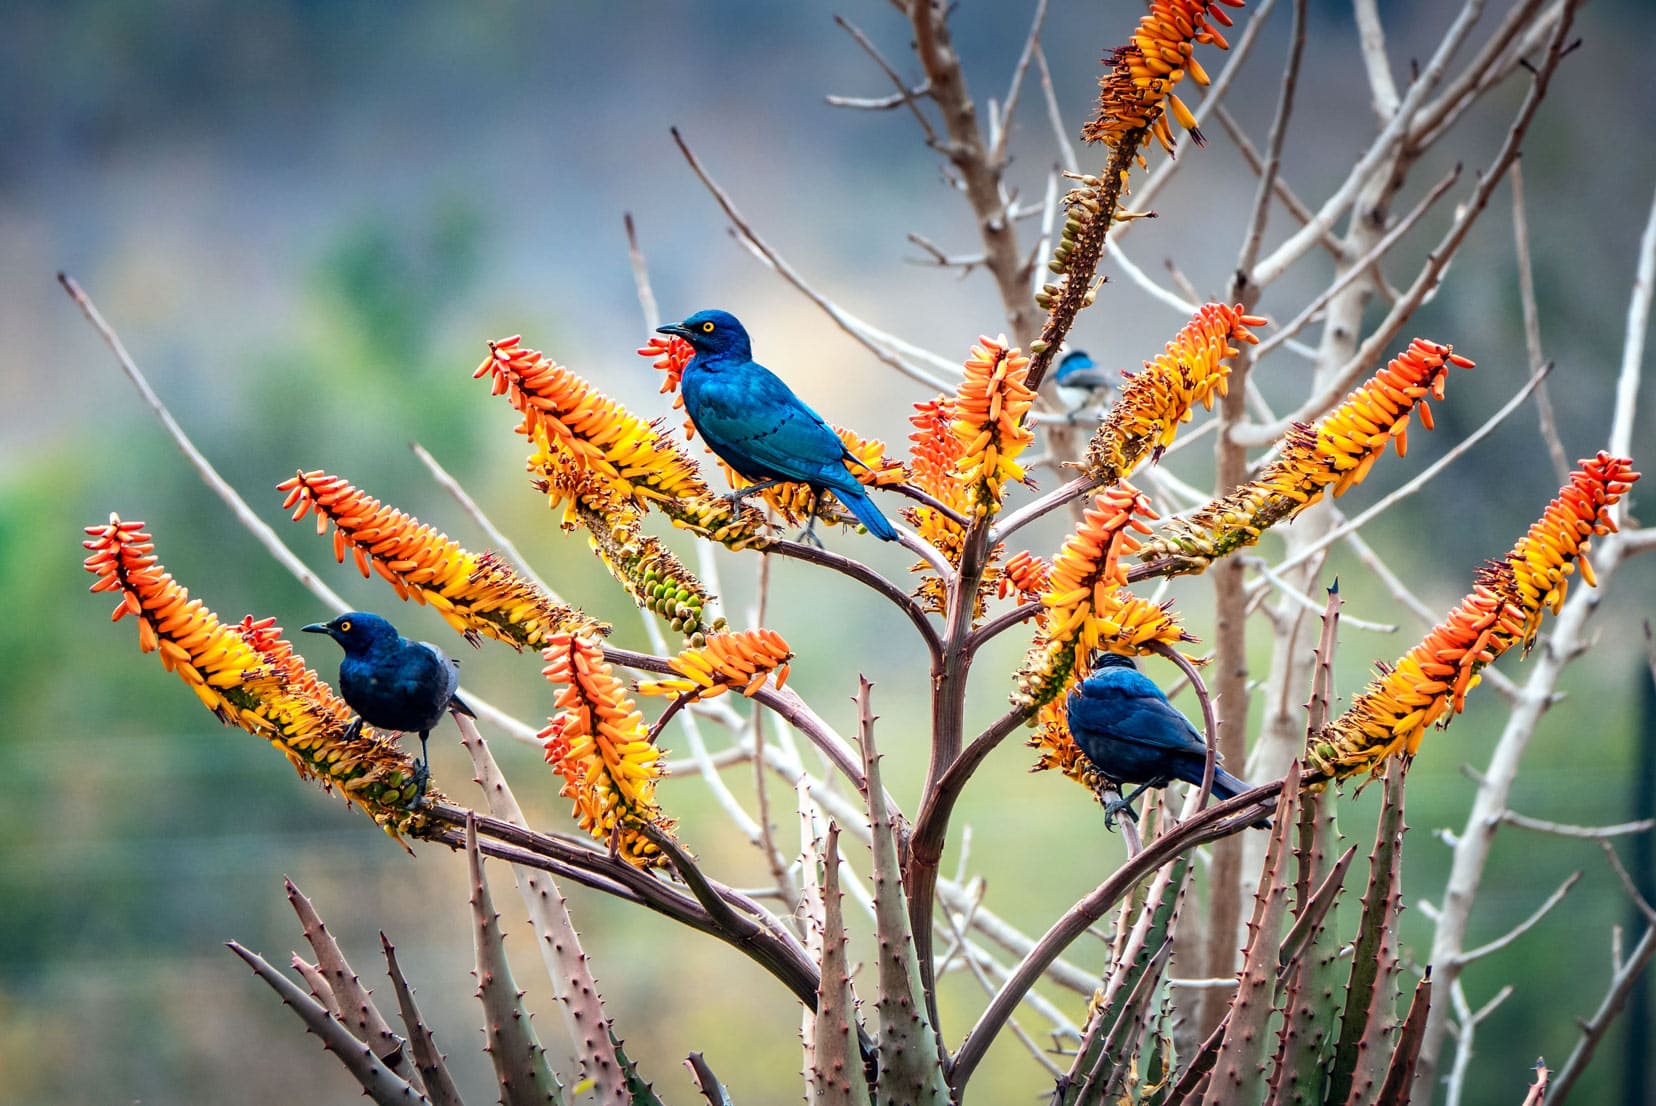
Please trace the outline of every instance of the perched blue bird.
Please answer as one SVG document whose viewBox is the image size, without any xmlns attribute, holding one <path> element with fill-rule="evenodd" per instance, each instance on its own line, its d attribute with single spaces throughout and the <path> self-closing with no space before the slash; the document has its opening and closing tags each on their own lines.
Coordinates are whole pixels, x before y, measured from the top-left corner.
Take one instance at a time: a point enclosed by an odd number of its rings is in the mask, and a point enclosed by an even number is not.
<svg viewBox="0 0 1656 1106">
<path fill-rule="evenodd" d="M 688 416 L 710 449 L 740 475 L 754 483 L 733 493 L 732 501 L 738 508 L 743 497 L 784 482 L 805 483 L 812 491 L 812 508 L 802 540 L 815 541 L 813 528 L 822 492 L 831 491 L 877 539 L 892 541 L 899 535 L 844 464 L 848 461 L 861 465 L 847 450 L 838 435 L 776 375 L 753 360 L 749 335 L 737 318 L 719 309 L 697 312 L 680 323 L 657 327 L 658 332 L 682 337 L 696 351 L 682 373 L 681 391 Z"/>
<path fill-rule="evenodd" d="M 1084 351 L 1077 349 L 1066 354 L 1059 363 L 1054 378 L 1057 393 L 1067 413 L 1072 419 L 1091 407 L 1094 411 L 1107 400 L 1111 391 L 1119 386 L 1121 381 L 1119 374 L 1100 366 Z"/>
<path fill-rule="evenodd" d="M 1098 660 L 1096 668 L 1069 697 L 1067 708 L 1070 732 L 1087 759 L 1098 772 L 1117 784 L 1141 784 L 1132 794 L 1106 807 L 1109 815 L 1129 809 L 1131 803 L 1145 788 L 1164 787 L 1176 779 L 1200 786 L 1204 772 L 1206 747 L 1202 734 L 1169 701 L 1157 685 L 1138 671 L 1132 658 L 1107 652 Z M 1225 800 L 1252 787 L 1216 764 L 1211 795 Z"/>
<path fill-rule="evenodd" d="M 354 736 L 363 722 L 384 730 L 419 733 L 422 751 L 416 779 L 421 795 L 429 774 L 427 745 L 430 732 L 450 710 L 475 718 L 473 710 L 457 695 L 459 662 L 448 657 L 436 645 L 404 639 L 389 621 L 373 613 L 354 611 L 343 614 L 328 622 L 303 626 L 305 632 L 328 634 L 343 648 L 345 655 L 339 668 L 339 690 L 346 703 L 360 716 L 348 736 Z"/>
</svg>

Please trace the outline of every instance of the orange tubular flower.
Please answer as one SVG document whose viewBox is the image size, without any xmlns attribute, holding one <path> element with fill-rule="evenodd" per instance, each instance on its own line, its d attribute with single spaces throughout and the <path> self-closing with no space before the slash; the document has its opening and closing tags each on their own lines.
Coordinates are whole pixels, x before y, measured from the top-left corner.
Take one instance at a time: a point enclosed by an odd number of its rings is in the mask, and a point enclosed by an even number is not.
<svg viewBox="0 0 1656 1106">
<path fill-rule="evenodd" d="M 1036 394 L 1025 384 L 1030 359 L 1016 349 L 1008 349 L 1004 336 L 997 340 L 981 337 L 964 364 L 964 375 L 952 404 L 954 419 L 951 430 L 962 446 L 954 477 L 965 485 L 966 512 L 982 517 L 999 511 L 1005 483 L 1024 480 L 1024 472 L 1015 459 L 1035 438 L 1025 423 Z"/>
<path fill-rule="evenodd" d="M 1119 397 L 1088 447 L 1085 464 L 1088 473 L 1106 484 L 1129 476 L 1148 454 L 1155 458 L 1173 442 L 1180 422 L 1190 421 L 1197 402 L 1210 410 L 1216 397 L 1225 395 L 1230 367 L 1225 361 L 1241 352 L 1232 342 L 1256 344 L 1259 339 L 1247 328 L 1263 325 L 1266 319 L 1243 314 L 1241 307 L 1212 303 L 1203 306 L 1154 361 L 1145 362 L 1143 371 L 1129 374 Z"/>
<path fill-rule="evenodd" d="M 1639 476 L 1628 460 L 1602 452 L 1583 462 L 1541 517 L 1502 560 L 1489 562 L 1477 575 L 1475 588 L 1426 639 L 1381 673 L 1341 716 L 1312 737 L 1308 745 L 1306 782 L 1311 787 L 1366 771 L 1376 775 L 1392 755 L 1414 755 L 1428 725 L 1444 725 L 1464 708 L 1466 692 L 1479 683 L 1479 670 L 1515 644 L 1530 648 L 1544 611 L 1560 609 L 1569 576 L 1579 565 L 1583 578 L 1593 582 L 1586 557 L 1590 535 L 1615 529 L 1608 510 Z"/>
<path fill-rule="evenodd" d="M 669 833 L 674 822 L 663 815 L 653 800 L 656 783 L 664 774 L 664 753 L 653 744 L 649 733 L 620 680 L 613 673 L 596 639 L 581 633 L 562 633 L 555 635 L 543 652 L 546 679 L 562 686 L 554 703 L 560 712 L 541 732 L 545 758 L 566 781 L 561 794 L 574 800 L 574 815 L 582 828 L 603 842 L 616 835 L 620 855 L 637 866 L 655 866 L 664 861 L 657 846 L 637 828 L 643 822 Z"/>
<path fill-rule="evenodd" d="M 998 596 L 1003 599 L 1015 595 L 1019 605 L 1038 602 L 1041 596 L 1049 590 L 1051 566 L 1041 558 L 1023 550 L 1007 561 L 1002 570 L 997 586 Z M 1045 612 L 1036 616 L 1041 624 L 1045 624 Z"/>
<path fill-rule="evenodd" d="M 477 368 L 474 377 L 491 376 L 494 395 L 503 394 L 525 418 L 518 430 L 533 441 L 539 436 L 580 469 L 594 474 L 610 486 L 616 494 L 642 508 L 650 503 L 698 498 L 710 494 L 693 461 L 682 453 L 655 424 L 639 419 L 574 373 L 544 357 L 539 351 L 520 346 L 520 336 L 489 343 L 490 354 Z"/>
<path fill-rule="evenodd" d="M 421 830 L 428 822 L 419 810 L 405 809 L 415 793 L 415 765 L 394 743 L 364 728 L 354 740 L 344 740 L 354 714 L 302 660 L 270 619 L 247 618 L 229 627 L 159 566 L 151 538 L 137 521 L 124 521 L 112 514 L 107 524 L 87 528 L 85 569 L 99 577 L 90 590 L 121 594 L 112 618 L 135 615 L 142 652 L 158 652 L 164 667 L 176 673 L 220 720 L 268 740 L 286 755 L 302 778 L 315 778 L 365 811 L 393 837 Z M 428 787 L 427 796 L 443 797 Z"/>
<path fill-rule="evenodd" d="M 955 433 L 956 410 L 954 398 L 942 396 L 916 404 L 910 423 L 916 428 L 910 436 L 909 470 L 914 485 L 951 509 L 963 515 L 969 511 L 965 484 L 957 477 L 965 444 Z M 904 514 L 919 536 L 940 551 L 951 563 L 958 564 L 963 550 L 964 530 L 954 520 L 931 506 L 905 507 Z M 915 594 L 929 611 L 944 612 L 944 586 L 929 565 L 921 560 L 909 570 L 923 575 Z"/>
<path fill-rule="evenodd" d="M 639 683 L 637 693 L 649 696 L 674 695 L 696 700 L 713 698 L 732 688 L 740 690 L 743 695 L 750 696 L 762 686 L 771 673 L 776 673 L 775 686 L 780 689 L 786 682 L 789 662 L 794 655 L 784 639 L 773 631 L 762 629 L 710 635 L 703 646 L 684 650 L 668 663 L 677 677 Z"/>
<path fill-rule="evenodd" d="M 474 643 L 485 635 L 518 648 L 543 645 L 557 629 L 580 628 L 607 633 L 607 628 L 561 602 L 524 578 L 495 553 L 474 554 L 412 516 L 382 504 L 339 477 L 316 471 L 299 473 L 276 487 L 287 494 L 283 508 L 292 509 L 294 522 L 315 511 L 319 536 L 333 523 L 333 553 L 342 564 L 348 550 L 365 578 L 373 568 L 392 585 L 400 598 L 430 605 L 454 628 Z"/>
<path fill-rule="evenodd" d="M 1450 365 L 1471 369 L 1475 363 L 1452 352 L 1452 347 L 1416 337 L 1408 349 L 1353 392 L 1332 413 L 1314 427 L 1297 424 L 1285 438 L 1279 457 L 1264 468 L 1259 478 L 1202 507 L 1192 515 L 1171 523 L 1139 552 L 1142 559 L 1173 558 L 1168 575 L 1202 571 L 1213 560 L 1257 541 L 1264 529 L 1293 516 L 1320 499 L 1330 485 L 1336 497 L 1362 480 L 1390 443 L 1401 457 L 1407 448 L 1407 427 L 1417 407 L 1422 424 L 1430 430 L 1433 422 L 1427 396 L 1442 399 Z"/>
<path fill-rule="evenodd" d="M 1132 532 L 1149 533 L 1145 520 L 1158 518 L 1145 496 L 1123 481 L 1099 493 L 1078 531 L 1069 538 L 1052 564 L 1047 591 L 1040 599 L 1047 609 L 1046 630 L 1035 642 L 1018 677 L 1019 688 L 1014 701 L 1040 706 L 1058 699 L 1089 671 L 1092 652 L 1100 650 L 1130 654 L 1143 653 L 1151 642 L 1171 644 L 1194 640 L 1182 630 L 1168 608 L 1137 597 L 1126 590 L 1127 574 L 1121 559 L 1137 551 L 1138 543 Z"/>
<path fill-rule="evenodd" d="M 1223 50 L 1229 45 L 1214 24 L 1228 27 L 1233 23 L 1222 7 L 1243 7 L 1242 0 L 1152 0 L 1149 13 L 1142 18 L 1128 45 L 1116 49 L 1109 57 L 1110 68 L 1101 79 L 1098 113 L 1083 129 L 1082 137 L 1088 141 L 1101 141 L 1116 149 L 1129 140 L 1134 146 L 1147 144 L 1152 133 L 1171 155 L 1175 143 L 1165 116 L 1168 110 L 1199 146 L 1205 143 L 1191 111 L 1172 91 L 1187 73 L 1199 84 L 1208 85 L 1208 76 L 1193 55 L 1196 44 L 1211 44 Z"/>
</svg>

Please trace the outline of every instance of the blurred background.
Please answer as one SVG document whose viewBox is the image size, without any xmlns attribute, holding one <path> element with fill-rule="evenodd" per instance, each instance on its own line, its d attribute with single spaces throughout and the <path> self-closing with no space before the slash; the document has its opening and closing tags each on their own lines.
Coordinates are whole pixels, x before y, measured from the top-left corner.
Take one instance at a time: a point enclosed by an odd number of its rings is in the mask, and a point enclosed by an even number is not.
<svg viewBox="0 0 1656 1106">
<path fill-rule="evenodd" d="M 359 1102 L 356 1084 L 222 945 L 234 937 L 280 964 L 302 938 L 281 892 L 284 874 L 300 884 L 383 996 L 376 932 L 389 933 L 463 1084 L 488 1099 L 461 862 L 436 846 L 410 857 L 244 732 L 219 727 L 86 588 L 79 529 L 115 512 L 148 522 L 166 567 L 225 619 L 269 613 L 290 629 L 332 614 L 274 565 L 192 473 L 53 278 L 62 269 L 81 280 L 205 454 L 298 553 L 352 602 L 390 614 L 408 634 L 463 648 L 437 618 L 339 566 L 307 526 L 285 526 L 274 485 L 296 469 L 327 468 L 480 549 L 486 542 L 407 449 L 417 440 L 451 470 L 567 597 L 615 623 L 618 643 L 645 646 L 637 617 L 578 536 L 563 534 L 526 481 L 513 413 L 470 376 L 489 339 L 517 333 L 645 414 L 666 415 L 628 262 L 622 214 L 633 213 L 664 316 L 724 306 L 749 324 L 758 354 L 831 419 L 899 443 L 923 388 L 888 371 L 744 251 L 667 136 L 675 124 L 756 228 L 824 293 L 876 325 L 954 359 L 1003 326 L 988 279 L 924 267 L 910 231 L 961 254 L 978 249 L 969 214 L 905 114 L 837 111 L 823 95 L 884 96 L 887 82 L 830 16 L 856 20 L 912 78 L 907 28 L 887 4 L 271 4 L 76 2 L 8 5 L 0 48 L 0 512 L 0 792 L 11 828 L 0 851 L 0 1102 Z M 1648 4 L 1605 0 L 1581 12 L 1581 39 L 1535 124 L 1523 160 L 1545 346 L 1562 435 L 1573 457 L 1604 445 L 1638 233 L 1651 199 L 1653 70 L 1636 57 L 1656 22 Z M 627 1047 L 669 1101 L 693 1097 L 681 1059 L 701 1049 L 741 1103 L 793 1101 L 799 1091 L 795 1004 L 733 951 L 572 888 L 572 905 Z M 1469 941 L 1505 933 L 1573 869 L 1587 874 L 1560 909 L 1465 980 L 1474 1007 L 1511 982 L 1516 992 L 1480 1029 L 1467 1103 L 1517 1102 L 1537 1054 L 1561 1063 L 1610 976 L 1609 930 L 1636 920 L 1594 845 L 1506 831 L 1498 839 Z M 1656 591 L 1656 566 L 1634 562 L 1613 582 L 1592 655 L 1576 664 L 1528 754 L 1515 809 L 1551 821 L 1606 823 L 1632 816 L 1637 746 L 1653 738 L 1641 629 Z M 856 669 L 876 674 L 889 786 L 912 812 L 924 760 L 925 672 L 899 618 L 844 580 L 779 563 L 768 621 L 800 651 L 793 683 L 846 733 Z M 1056 775 L 1028 775 L 1031 754 L 1014 740 L 998 750 L 961 807 L 990 908 L 1033 933 L 1120 862 L 1089 796 Z M 1557 488 L 1527 406 L 1429 488 L 1375 522 L 1367 536 L 1433 607 L 1448 609 L 1482 559 L 1507 550 Z M 1453 378 L 1437 426 L 1348 497 L 1355 510 L 1395 487 L 1487 418 L 1527 376 L 1505 185 L 1435 298 L 1405 331 L 1452 343 L 1480 368 Z M 1206 297 L 1220 293 L 1234 263 L 1254 178 L 1217 133 L 1126 242 L 1153 275 L 1174 263 Z M 1374 129 L 1347 7 L 1316 4 L 1284 177 L 1313 204 L 1330 191 Z M 1435 835 L 1462 825 L 1472 789 L 1462 767 L 1484 763 L 1506 712 L 1491 692 L 1425 746 L 1411 779 L 1403 943 L 1418 960 L 1430 941 L 1419 906 L 1441 896 L 1448 850 Z M 1090 113 L 1100 52 L 1127 38 L 1140 6 L 1053 2 L 1044 41 L 1070 131 Z M 1117 368 L 1154 355 L 1184 320 L 1116 275 L 1072 338 Z M 976 96 L 1003 96 L 1033 4 L 961 4 L 953 23 Z M 711 870 L 736 886 L 763 880 L 763 867 L 688 776 L 659 795 Z M 538 725 L 551 707 L 536 657 L 493 646 L 464 656 L 467 685 Z M 1469 115 L 1409 192 L 1408 203 L 1454 159 L 1485 165 L 1524 90 L 1515 79 Z M 1288 26 L 1279 10 L 1227 103 L 1259 142 L 1270 120 Z M 567 828 L 567 806 L 536 750 L 489 735 L 537 823 Z M 1033 83 L 1012 135 L 1013 181 L 1034 198 L 1057 154 Z M 1450 16 L 1434 3 L 1385 4 L 1396 72 L 1428 54 Z M 1652 1040 L 1647 1017 L 1613 1033 L 1579 1100 L 1610 1102 Z M 1344 630 L 1337 690 L 1348 699 L 1374 661 L 1399 656 L 1425 628 L 1408 622 L 1392 635 Z M 980 1102 L 1024 1102 L 1048 1085 L 1027 1055 L 1003 1043 L 975 1085 Z M 998 715 L 1024 642 L 1010 633 L 977 666 L 978 717 Z M 1394 621 L 1395 603 L 1343 554 L 1331 561 L 1355 616 Z M 518 974 L 554 1052 L 563 1040 L 532 945 L 519 943 Z M 1327 276 L 1313 257 L 1261 305 L 1282 320 Z M 957 976 L 944 993 L 946 1037 L 957 1043 L 985 999 Z M 465 800 L 469 771 L 450 727 L 433 744 L 437 782 Z M 1304 393 L 1303 362 L 1279 354 L 1258 377 L 1279 404 Z M 754 560 L 721 558 L 731 621 L 746 622 Z M 1173 592 L 1194 632 L 1210 637 L 1209 591 L 1199 579 Z M 901 577 L 905 559 L 844 533 L 828 541 Z M 1447 209 L 1430 215 L 1397 261 L 1417 261 L 1446 225 Z M 1186 480 L 1208 481 L 1208 449 L 1194 448 L 1174 463 Z M 522 916 L 496 865 L 496 898 L 520 940 Z M 1050 554 L 1063 535 L 1056 518 L 1028 544 Z M 1358 835 L 1372 827 L 1368 794 L 1348 807 Z M 299 642 L 331 679 L 335 652 Z M 1649 385 L 1635 442 L 1650 442 Z"/>
</svg>

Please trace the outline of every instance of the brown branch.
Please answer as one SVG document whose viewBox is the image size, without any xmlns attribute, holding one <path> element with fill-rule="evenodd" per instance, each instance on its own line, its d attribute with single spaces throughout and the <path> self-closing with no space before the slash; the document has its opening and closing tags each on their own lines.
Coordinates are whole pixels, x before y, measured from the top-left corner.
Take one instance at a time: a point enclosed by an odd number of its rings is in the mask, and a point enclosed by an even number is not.
<svg viewBox="0 0 1656 1106">
<path fill-rule="evenodd" d="M 933 101 L 939 106 L 948 140 L 939 147 L 959 175 L 963 191 L 975 215 L 978 231 L 984 245 L 985 266 L 994 278 L 1014 342 L 1027 347 L 1037 332 L 1036 310 L 1020 275 L 1023 263 L 1015 229 L 1007 216 L 1000 162 L 985 140 L 947 24 L 947 5 L 940 0 L 907 0 L 906 10 L 915 33 L 915 51 L 927 75 Z M 1039 381 L 1032 365 L 1031 388 Z"/>
<path fill-rule="evenodd" d="M 1013 1008 L 1055 958 L 1145 877 L 1193 847 L 1242 831 L 1260 816 L 1260 805 L 1279 796 L 1284 782 L 1278 779 L 1212 806 L 1160 836 L 1060 917 L 1018 964 L 957 1050 L 950 1070 L 950 1084 L 959 1094 Z"/>
</svg>

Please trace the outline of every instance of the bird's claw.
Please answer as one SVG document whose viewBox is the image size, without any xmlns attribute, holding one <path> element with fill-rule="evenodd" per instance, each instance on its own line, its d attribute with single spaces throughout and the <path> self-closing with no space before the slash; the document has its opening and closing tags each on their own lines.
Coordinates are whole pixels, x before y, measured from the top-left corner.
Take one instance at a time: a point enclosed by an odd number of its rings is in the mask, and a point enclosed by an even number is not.
<svg viewBox="0 0 1656 1106">
<path fill-rule="evenodd" d="M 1118 818 L 1124 816 L 1136 824 L 1138 820 L 1138 814 L 1131 804 L 1131 799 L 1118 797 L 1104 802 L 1104 817 L 1106 828 L 1113 831 L 1116 827 Z"/>
<path fill-rule="evenodd" d="M 349 725 L 342 738 L 343 742 L 350 742 L 355 740 L 360 736 L 362 728 L 364 724 L 362 718 L 358 715 Z"/>
</svg>

